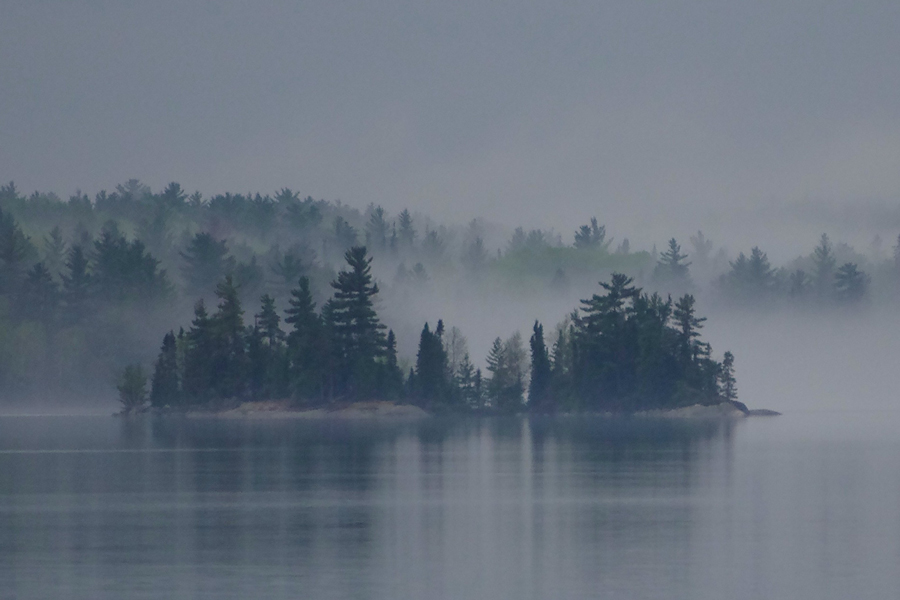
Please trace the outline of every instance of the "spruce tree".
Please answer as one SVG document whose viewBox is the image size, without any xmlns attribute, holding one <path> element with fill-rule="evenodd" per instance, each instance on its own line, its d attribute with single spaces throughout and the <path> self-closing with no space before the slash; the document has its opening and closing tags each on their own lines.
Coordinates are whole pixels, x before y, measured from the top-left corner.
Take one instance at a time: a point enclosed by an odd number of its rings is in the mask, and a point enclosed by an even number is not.
<svg viewBox="0 0 900 600">
<path fill-rule="evenodd" d="M 291 386 L 296 397 L 308 402 L 314 399 L 321 400 L 325 391 L 325 369 L 330 366 L 330 351 L 322 319 L 316 312 L 316 305 L 312 298 L 308 277 L 300 277 L 298 288 L 292 289 L 285 322 L 292 326 L 287 339 Z"/>
<path fill-rule="evenodd" d="M 818 244 L 813 253 L 814 273 L 814 282 L 818 295 L 824 299 L 830 296 L 833 288 L 834 276 L 836 264 L 836 259 L 834 255 L 832 245 L 827 234 L 823 233 Z"/>
<path fill-rule="evenodd" d="M 381 324 L 374 309 L 373 299 L 380 292 L 371 275 L 371 260 L 365 247 L 355 246 L 346 251 L 345 258 L 349 268 L 338 273 L 337 279 L 331 284 L 335 291 L 331 304 L 331 325 L 333 332 L 336 356 L 338 360 L 337 384 L 342 392 L 352 397 L 364 398 L 376 392 L 375 381 L 377 374 L 376 360 L 384 354 L 386 341 L 384 332 L 385 326 Z"/>
<path fill-rule="evenodd" d="M 186 335 L 186 345 L 185 349 L 183 389 L 190 403 L 197 403 L 205 401 L 211 398 L 213 394 L 213 381 L 214 375 L 213 368 L 214 354 L 213 323 L 206 310 L 202 299 L 195 304 L 194 317 L 191 328 Z"/>
<path fill-rule="evenodd" d="M 663 285 L 670 285 L 679 288 L 684 288 L 690 286 L 689 268 L 692 263 L 686 261 L 687 254 L 681 253 L 681 247 L 673 237 L 668 243 L 668 249 L 661 254 L 654 270 L 654 278 Z"/>
<path fill-rule="evenodd" d="M 218 311 L 212 316 L 214 351 L 213 365 L 214 385 L 217 396 L 224 399 L 238 398 L 244 395 L 247 365 L 246 348 L 246 332 L 243 320 L 243 313 L 237 289 L 230 275 L 226 275 L 225 279 L 217 285 L 215 294 L 219 300 Z"/>
<path fill-rule="evenodd" d="M 174 333 L 171 331 L 164 336 L 160 352 L 156 362 L 151 384 L 150 402 L 153 407 L 175 406 L 179 403 L 180 397 L 176 340 Z"/>
<path fill-rule="evenodd" d="M 425 324 L 421 333 L 416 363 L 416 369 L 417 397 L 425 406 L 446 403 L 448 390 L 447 373 L 447 356 L 442 343 L 443 322 L 439 321 L 435 332 L 430 331 L 428 323 Z"/>
<path fill-rule="evenodd" d="M 62 299 L 65 306 L 65 312 L 66 320 L 72 324 L 79 322 L 88 314 L 92 280 L 89 271 L 89 262 L 81 245 L 74 245 L 69 250 L 66 265 L 67 272 L 61 276 L 63 286 Z"/>
<path fill-rule="evenodd" d="M 531 376 L 528 395 L 530 409 L 537 412 L 548 412 L 553 411 L 551 391 L 551 365 L 548 350 L 545 343 L 543 326 L 536 320 L 533 327 L 533 333 L 530 339 L 531 359 Z"/>
<path fill-rule="evenodd" d="M 225 275 L 233 271 L 234 267 L 234 259 L 228 256 L 228 248 L 225 240 L 216 240 L 211 233 L 201 232 L 194 236 L 185 250 L 179 253 L 184 262 L 183 274 L 189 290 L 195 294 L 208 294 L 221 279 Z"/>
<path fill-rule="evenodd" d="M 734 372 L 734 355 L 729 351 L 725 351 L 718 375 L 719 387 L 719 393 L 722 398 L 727 401 L 735 401 L 737 398 L 737 391 L 736 380 Z"/>
<path fill-rule="evenodd" d="M 402 245 L 407 248 L 411 247 L 414 245 L 416 234 L 413 224 L 413 219 L 408 209 L 404 209 L 399 215 L 398 219 L 399 223 L 399 239 Z"/>
</svg>

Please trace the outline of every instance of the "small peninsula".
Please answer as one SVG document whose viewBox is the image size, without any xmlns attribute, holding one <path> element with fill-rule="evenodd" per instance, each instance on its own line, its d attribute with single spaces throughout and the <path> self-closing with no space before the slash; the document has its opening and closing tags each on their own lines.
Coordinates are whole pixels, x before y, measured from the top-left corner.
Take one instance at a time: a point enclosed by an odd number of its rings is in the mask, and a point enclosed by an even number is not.
<svg viewBox="0 0 900 600">
<path fill-rule="evenodd" d="M 549 346 L 541 322 L 534 321 L 527 351 L 518 332 L 506 340 L 496 338 L 486 359 L 487 375 L 473 365 L 468 353 L 451 361 L 452 344 L 441 320 L 422 329 L 414 366 L 405 373 L 401 370 L 394 331 L 385 329 L 374 307 L 379 290 L 371 273 L 372 259 L 364 246 L 354 246 L 345 253 L 346 266 L 331 283 L 333 294 L 318 311 L 308 277 L 300 277 L 290 296 L 283 330 L 274 298 L 265 293 L 251 325 L 245 324 L 243 307 L 233 277 L 227 276 L 216 286 L 217 308 L 211 314 L 202 299 L 197 301 L 189 330 L 170 331 L 164 337 L 152 374 L 149 400 L 152 411 L 233 417 L 413 416 L 467 412 L 490 414 L 620 414 L 674 416 L 743 416 L 752 414 L 737 398 L 734 357 L 729 351 L 717 362 L 710 346 L 699 338 L 705 319 L 696 315 L 694 297 L 688 293 L 676 300 L 642 292 L 625 274 L 613 273 L 609 281 L 600 283 L 602 293 L 593 294 L 558 324 Z M 125 413 L 145 410 L 147 379 L 140 364 L 126 367 L 119 390 Z"/>
</svg>

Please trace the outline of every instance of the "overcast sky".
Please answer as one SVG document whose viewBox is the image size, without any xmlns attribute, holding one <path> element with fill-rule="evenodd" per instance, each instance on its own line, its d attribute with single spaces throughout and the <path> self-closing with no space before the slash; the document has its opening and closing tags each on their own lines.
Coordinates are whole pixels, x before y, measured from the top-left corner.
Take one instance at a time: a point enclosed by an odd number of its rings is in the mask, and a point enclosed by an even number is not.
<svg viewBox="0 0 900 600">
<path fill-rule="evenodd" d="M 360 207 L 372 201 L 394 211 L 406 206 L 461 221 L 477 216 L 568 231 L 591 215 L 629 230 L 711 208 L 731 215 L 767 203 L 895 201 L 900 195 L 900 3 L 895 1 L 843 2 L 779 1 L 729 2 L 470 1 L 247 1 L 2 0 L 0 39 L 0 179 L 15 180 L 21 189 L 54 191 L 64 197 L 78 188 L 91 194 L 135 176 L 157 189 L 173 180 L 208 194 L 225 191 L 274 191 L 285 185 L 317 198 L 338 199 Z"/>
</svg>

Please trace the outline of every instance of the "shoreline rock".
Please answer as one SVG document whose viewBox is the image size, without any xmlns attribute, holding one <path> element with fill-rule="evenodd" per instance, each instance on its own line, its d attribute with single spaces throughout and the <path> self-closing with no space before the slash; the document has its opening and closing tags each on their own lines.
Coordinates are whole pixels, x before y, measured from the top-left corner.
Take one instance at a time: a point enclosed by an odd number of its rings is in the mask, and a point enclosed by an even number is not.
<svg viewBox="0 0 900 600">
<path fill-rule="evenodd" d="M 244 419 L 323 419 L 327 418 L 348 419 L 367 419 L 382 418 L 401 419 L 420 418 L 430 416 L 426 411 L 411 405 L 402 405 L 386 401 L 377 401 L 357 402 L 343 406 L 323 408 L 307 408 L 299 407 L 288 402 L 267 401 L 265 402 L 246 402 L 228 410 L 210 411 L 190 411 L 185 414 L 189 418 Z"/>
</svg>

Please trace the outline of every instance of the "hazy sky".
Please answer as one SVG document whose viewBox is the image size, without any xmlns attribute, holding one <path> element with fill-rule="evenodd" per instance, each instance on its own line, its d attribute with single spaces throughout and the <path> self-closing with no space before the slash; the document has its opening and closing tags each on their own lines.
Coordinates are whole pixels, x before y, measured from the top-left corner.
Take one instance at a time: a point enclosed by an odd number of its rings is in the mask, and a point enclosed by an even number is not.
<svg viewBox="0 0 900 600">
<path fill-rule="evenodd" d="M 14 179 L 21 189 L 55 191 L 64 197 L 79 187 L 90 194 L 136 176 L 156 189 L 173 180 L 203 192 L 275 190 L 286 185 L 306 194 L 362 206 L 372 201 L 394 211 L 406 206 L 461 220 L 476 216 L 569 230 L 594 213 L 610 224 L 634 230 L 685 211 L 714 206 L 724 215 L 771 202 L 897 200 L 900 194 L 900 4 L 895 0 L 859 2 L 766 1 L 744 2 L 453 1 L 305 2 L 158 0 L 154 2 L 3 0 L 0 31 L 0 180 Z"/>
</svg>

